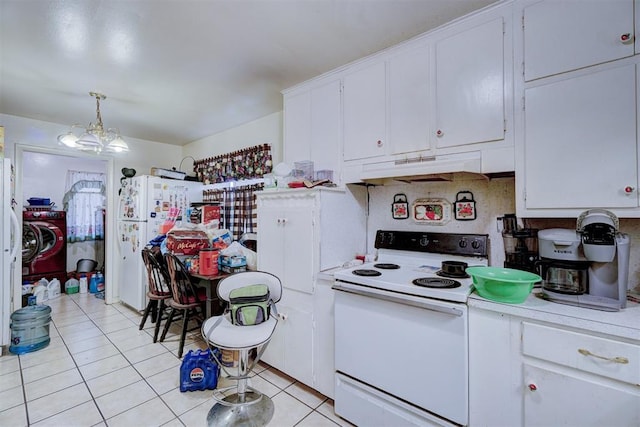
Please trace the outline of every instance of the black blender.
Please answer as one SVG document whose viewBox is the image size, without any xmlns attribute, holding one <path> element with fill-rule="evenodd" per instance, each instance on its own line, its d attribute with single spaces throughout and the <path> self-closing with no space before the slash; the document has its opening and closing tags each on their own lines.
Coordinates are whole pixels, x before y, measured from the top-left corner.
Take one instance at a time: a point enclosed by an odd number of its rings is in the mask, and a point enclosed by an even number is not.
<svg viewBox="0 0 640 427">
<path fill-rule="evenodd" d="M 501 217 L 503 225 L 502 234 L 505 250 L 505 258 L 504 267 L 527 271 L 538 274 L 538 230 L 530 228 L 519 228 L 517 224 L 517 219 L 515 214 L 505 214 Z"/>
</svg>

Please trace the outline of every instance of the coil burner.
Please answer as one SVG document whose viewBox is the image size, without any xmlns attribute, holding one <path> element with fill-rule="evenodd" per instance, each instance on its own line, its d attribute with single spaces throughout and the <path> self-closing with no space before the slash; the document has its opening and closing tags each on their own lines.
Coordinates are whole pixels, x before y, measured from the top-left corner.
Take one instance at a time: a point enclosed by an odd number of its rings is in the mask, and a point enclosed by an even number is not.
<svg viewBox="0 0 640 427">
<path fill-rule="evenodd" d="M 421 278 L 415 279 L 412 283 L 418 286 L 426 287 L 431 288 L 453 288 L 460 287 L 462 283 L 451 279 L 427 277 L 429 278 Z"/>
</svg>

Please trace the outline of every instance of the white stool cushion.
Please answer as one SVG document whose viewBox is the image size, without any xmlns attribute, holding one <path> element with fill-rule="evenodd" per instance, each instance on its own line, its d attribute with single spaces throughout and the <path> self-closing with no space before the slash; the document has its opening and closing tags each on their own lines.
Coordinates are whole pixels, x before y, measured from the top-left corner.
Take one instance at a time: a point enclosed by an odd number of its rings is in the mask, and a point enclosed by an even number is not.
<svg viewBox="0 0 640 427">
<path fill-rule="evenodd" d="M 266 321 L 257 325 L 247 326 L 237 326 L 232 324 L 226 315 L 212 317 L 206 320 L 201 329 L 203 337 L 206 340 L 213 346 L 225 349 L 249 349 L 266 343 L 270 338 L 274 331 L 278 321 L 273 317 L 269 317 Z"/>
</svg>

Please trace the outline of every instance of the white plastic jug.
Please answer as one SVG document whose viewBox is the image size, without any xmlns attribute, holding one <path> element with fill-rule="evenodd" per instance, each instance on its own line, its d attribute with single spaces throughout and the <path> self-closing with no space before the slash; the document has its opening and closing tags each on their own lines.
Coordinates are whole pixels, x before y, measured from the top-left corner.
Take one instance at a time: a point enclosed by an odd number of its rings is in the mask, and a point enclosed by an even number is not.
<svg viewBox="0 0 640 427">
<path fill-rule="evenodd" d="M 39 284 L 37 284 L 33 289 L 33 294 L 36 298 L 36 304 L 40 305 L 44 303 L 48 299 L 47 292 L 47 287 L 43 285 Z"/>
<path fill-rule="evenodd" d="M 60 281 L 56 278 L 53 278 L 49 283 L 47 287 L 48 295 L 48 299 L 51 300 L 56 298 L 60 296 L 61 290 L 61 285 Z"/>
</svg>

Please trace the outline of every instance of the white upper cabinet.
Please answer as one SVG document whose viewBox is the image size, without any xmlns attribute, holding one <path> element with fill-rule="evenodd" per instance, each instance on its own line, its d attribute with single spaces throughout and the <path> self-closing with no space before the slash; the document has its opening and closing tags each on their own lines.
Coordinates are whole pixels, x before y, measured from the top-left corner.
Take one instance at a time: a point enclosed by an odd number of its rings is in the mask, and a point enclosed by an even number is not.
<svg viewBox="0 0 640 427">
<path fill-rule="evenodd" d="M 526 189 L 526 209 L 557 209 L 570 208 L 581 209 L 598 207 L 609 208 L 626 208 L 638 206 L 638 163 L 636 137 L 636 66 L 631 64 L 569 79 L 559 80 L 547 84 L 526 89 L 525 119 L 526 123 L 524 152 L 525 164 L 524 176 Z"/>
<path fill-rule="evenodd" d="M 523 217 L 575 217 L 586 209 L 597 208 L 609 209 L 620 217 L 640 217 L 639 180 L 638 123 L 640 116 L 637 97 L 639 56 L 635 55 L 634 0 L 531 1 L 523 0 L 516 3 L 516 12 L 522 20 L 521 31 L 516 39 L 514 61 L 523 66 L 515 82 L 517 97 L 522 99 L 521 108 L 516 109 L 516 213 Z"/>
<path fill-rule="evenodd" d="M 338 79 L 312 89 L 311 130 L 311 158 L 314 162 L 315 171 L 328 169 L 334 171 L 334 181 L 338 180 L 341 162 L 342 134 L 341 89 L 341 84 Z"/>
<path fill-rule="evenodd" d="M 430 133 L 431 101 L 429 80 L 430 48 L 428 44 L 422 43 L 416 47 L 402 51 L 389 57 L 387 62 L 388 78 L 388 135 L 390 147 L 390 154 L 401 154 L 430 149 Z"/>
<path fill-rule="evenodd" d="M 358 70 L 344 76 L 343 85 L 344 131 L 344 160 L 350 160 L 361 159 L 379 156 L 386 154 L 386 63 L 382 61 L 377 61 Z"/>
<path fill-rule="evenodd" d="M 284 100 L 284 138 L 283 161 L 292 166 L 294 161 L 306 160 L 310 159 L 311 151 L 311 90 L 307 90 L 293 95 L 285 95 Z"/>
<path fill-rule="evenodd" d="M 435 42 L 436 118 L 434 134 L 438 148 L 443 148 L 505 139 L 505 90 L 504 20 L 500 17 L 470 28 L 462 28 L 452 35 Z"/>
<path fill-rule="evenodd" d="M 340 79 L 324 82 L 284 95 L 284 161 L 290 165 L 297 161 L 308 160 L 313 160 L 315 170 L 329 169 L 334 171 L 334 180 L 338 179 L 341 161 L 341 112 Z"/>
<path fill-rule="evenodd" d="M 523 16 L 524 36 L 524 73 L 526 81 L 561 73 L 634 55 L 634 0 L 577 0 L 573 1 L 545 1 L 534 3 L 525 7 Z"/>
</svg>

